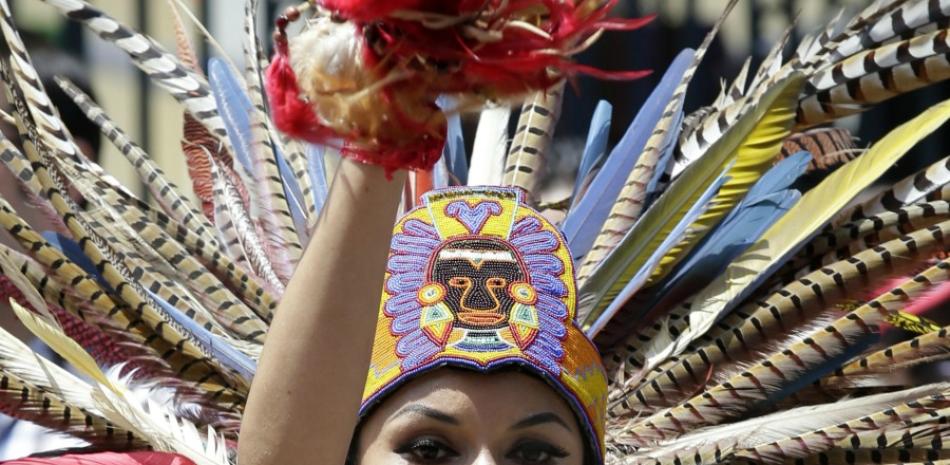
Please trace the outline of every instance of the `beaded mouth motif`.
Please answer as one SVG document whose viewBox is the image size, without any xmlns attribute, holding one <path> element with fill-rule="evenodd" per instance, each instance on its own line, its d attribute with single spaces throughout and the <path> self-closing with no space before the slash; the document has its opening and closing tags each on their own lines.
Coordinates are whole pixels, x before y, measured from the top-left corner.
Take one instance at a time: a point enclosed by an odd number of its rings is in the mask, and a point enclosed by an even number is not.
<svg viewBox="0 0 950 465">
<path fill-rule="evenodd" d="M 447 365 L 487 372 L 505 366 L 519 366 L 537 374 L 563 393 L 584 421 L 597 446 L 601 446 L 606 388 L 606 380 L 597 351 L 573 322 L 577 297 L 572 258 L 560 233 L 538 213 L 523 203 L 521 190 L 500 188 L 458 188 L 431 192 L 424 197 L 422 206 L 408 213 L 395 227 L 382 297 L 371 364 L 364 393 L 364 412 L 379 398 L 417 373 Z"/>
</svg>

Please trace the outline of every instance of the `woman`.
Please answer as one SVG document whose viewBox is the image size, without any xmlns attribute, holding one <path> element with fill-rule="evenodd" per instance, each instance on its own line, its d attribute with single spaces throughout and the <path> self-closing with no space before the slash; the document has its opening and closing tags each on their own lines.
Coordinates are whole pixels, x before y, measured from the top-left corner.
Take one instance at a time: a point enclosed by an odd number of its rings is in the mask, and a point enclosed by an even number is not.
<svg viewBox="0 0 950 465">
<path fill-rule="evenodd" d="M 680 54 L 616 150 L 607 155 L 600 111 L 587 151 L 600 168 L 581 172 L 574 204 L 559 230 L 530 207 L 530 192 L 556 120 L 558 91 L 542 92 L 581 67 L 566 59 L 605 29 L 638 25 L 603 18 L 611 2 L 369 2 L 325 0 L 301 35 L 289 40 L 282 28 L 305 13 L 292 9 L 278 22 L 277 56 L 267 74 L 271 113 L 278 128 L 295 137 L 328 145 L 342 137 L 344 158 L 323 209 L 307 193 L 326 183 L 321 145 L 302 153 L 264 130 L 254 133 L 258 165 L 242 166 L 247 133 L 263 127 L 253 71 L 245 88 L 220 61 L 209 66 L 210 82 L 84 3 L 56 1 L 52 4 L 115 42 L 180 101 L 216 144 L 184 144 L 206 212 L 192 211 L 161 174 L 94 106 L 85 105 L 139 171 L 162 210 L 138 201 L 95 167 L 72 157 L 31 83 L 25 51 L 3 69 L 23 127 L 38 133 L 31 151 L 0 156 L 63 222 L 64 232 L 40 236 L 8 208 L 0 208 L 0 222 L 30 254 L 0 253 L 4 279 L 22 320 L 92 382 L 52 368 L 0 330 L 0 404 L 17 415 L 89 440 L 93 448 L 120 450 L 152 448 L 163 452 L 28 458 L 22 462 L 230 464 L 234 447 L 242 465 L 321 463 L 581 464 L 610 463 L 897 463 L 946 461 L 950 388 L 943 384 L 916 386 L 893 373 L 946 355 L 947 330 L 913 314 L 946 302 L 950 271 L 943 239 L 949 235 L 945 160 L 864 202 L 854 198 L 913 144 L 950 118 L 950 103 L 937 104 L 802 195 L 792 186 L 810 164 L 839 163 L 849 139 L 830 129 L 801 130 L 950 75 L 942 64 L 949 1 L 876 2 L 854 20 L 832 24 L 783 63 L 780 46 L 749 85 L 741 79 L 722 98 L 681 125 L 683 93 L 705 48 Z M 465 183 L 457 138 L 449 141 L 441 167 L 442 146 L 456 124 L 434 104 L 439 93 L 457 94 L 459 106 L 534 90 L 525 105 L 504 167 L 492 157 L 507 129 L 508 114 L 497 110 L 484 113 L 471 174 L 517 187 L 428 189 Z M 80 190 L 92 207 L 80 210 L 57 194 L 63 177 Z M 913 339 L 885 347 L 876 337 L 889 325 L 916 331 Z M 98 370 L 112 359 L 135 369 L 118 378 Z M 8 49 L 20 50 L 11 27 L 3 28 Z M 811 147 L 816 153 L 783 153 L 782 145 Z M 318 221 L 311 235 L 292 224 Z M 395 223 L 398 203 L 414 206 Z M 605 352 L 606 368 L 587 335 Z"/>
<path fill-rule="evenodd" d="M 422 206 L 405 216 L 397 226 L 388 263 L 384 298 L 378 314 L 357 310 L 375 304 L 376 281 L 365 276 L 382 275 L 388 221 L 393 215 L 399 190 L 384 180 L 380 169 L 346 162 L 341 173 L 347 189 L 334 191 L 324 217 L 346 227 L 323 229 L 332 233 L 315 236 L 301 268 L 288 288 L 288 296 L 299 295 L 299 306 L 284 304 L 272 328 L 283 342 L 266 348 L 243 425 L 239 460 L 260 463 L 290 462 L 303 457 L 342 462 L 349 453 L 353 463 L 393 463 L 401 458 L 408 463 L 594 463 L 600 460 L 606 384 L 595 349 L 572 324 L 576 296 L 571 259 L 557 231 L 524 203 L 519 193 L 510 189 L 439 191 L 426 195 Z M 319 271 L 338 267 L 349 269 L 331 277 Z M 351 270 L 355 253 L 367 267 Z M 364 416 L 358 434 L 351 440 L 358 422 L 357 406 Z M 339 258 L 315 251 L 340 250 Z M 303 357 L 318 365 L 299 364 Z"/>
</svg>

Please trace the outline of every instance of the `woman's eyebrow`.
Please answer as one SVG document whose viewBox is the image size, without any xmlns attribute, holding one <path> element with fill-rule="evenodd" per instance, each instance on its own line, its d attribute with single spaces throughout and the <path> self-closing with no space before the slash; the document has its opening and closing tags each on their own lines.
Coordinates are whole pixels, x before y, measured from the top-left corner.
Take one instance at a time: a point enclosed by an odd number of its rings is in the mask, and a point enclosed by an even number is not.
<svg viewBox="0 0 950 465">
<path fill-rule="evenodd" d="M 569 425 L 558 415 L 552 412 L 543 412 L 529 416 L 521 420 L 508 429 L 522 429 L 548 423 L 554 423 L 559 425 L 570 431 L 572 431 Z"/>
<path fill-rule="evenodd" d="M 461 423 L 457 418 L 435 409 L 422 405 L 415 404 L 404 407 L 391 417 L 394 419 L 407 414 L 416 414 L 425 416 L 435 420 L 453 425 L 458 425 Z"/>
</svg>

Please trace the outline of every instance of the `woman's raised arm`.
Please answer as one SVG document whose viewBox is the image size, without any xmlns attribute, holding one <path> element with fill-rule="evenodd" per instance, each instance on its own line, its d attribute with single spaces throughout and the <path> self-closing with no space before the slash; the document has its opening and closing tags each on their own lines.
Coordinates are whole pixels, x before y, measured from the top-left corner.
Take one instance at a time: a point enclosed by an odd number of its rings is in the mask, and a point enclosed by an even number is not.
<svg viewBox="0 0 950 465">
<path fill-rule="evenodd" d="M 250 393 L 240 435 L 239 462 L 243 465 L 343 464 L 355 425 L 368 366 L 390 238 L 405 177 L 405 171 L 395 173 L 392 180 L 387 180 L 382 168 L 344 160 L 334 182 L 326 205 L 310 243 L 278 307 Z"/>
</svg>

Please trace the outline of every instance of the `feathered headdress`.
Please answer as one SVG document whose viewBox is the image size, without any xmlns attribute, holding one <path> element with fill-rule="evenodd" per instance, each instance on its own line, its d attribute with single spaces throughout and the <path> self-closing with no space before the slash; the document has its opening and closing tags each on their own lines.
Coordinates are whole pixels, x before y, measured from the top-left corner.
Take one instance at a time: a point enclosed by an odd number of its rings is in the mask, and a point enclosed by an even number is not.
<svg viewBox="0 0 950 465">
<path fill-rule="evenodd" d="M 617 145 L 609 145 L 610 106 L 602 102 L 594 114 L 571 197 L 544 206 L 562 209 L 563 221 L 516 223 L 505 241 L 563 233 L 562 264 L 577 263 L 576 326 L 596 342 L 607 372 L 606 463 L 898 463 L 947 461 L 949 388 L 945 383 L 918 385 L 905 370 L 948 358 L 948 329 L 926 319 L 926 310 L 947 304 L 950 173 L 946 158 L 893 185 L 874 186 L 881 174 L 950 118 L 950 102 L 938 103 L 861 150 L 843 130 L 820 126 L 915 88 L 950 77 L 946 54 L 950 0 L 880 0 L 850 19 L 841 15 L 786 57 L 782 40 L 757 71 L 748 67 L 706 108 L 685 116 L 682 103 L 718 26 L 696 50 L 685 50 L 674 60 Z M 604 2 L 374 2 L 325 2 L 311 8 L 310 30 L 285 44 L 283 76 L 297 81 L 267 107 L 263 93 L 263 56 L 255 30 L 256 1 L 247 2 L 245 70 L 214 59 L 204 75 L 183 41 L 178 56 L 80 0 L 44 0 L 122 49 L 151 79 L 181 103 L 187 118 L 183 151 L 200 205 L 195 207 L 109 116 L 67 82 L 60 83 L 132 163 L 155 203 L 145 202 L 81 154 L 48 99 L 3 1 L 0 72 L 23 147 L 0 140 L 0 158 L 56 228 L 50 232 L 35 231 L 6 201 L 0 201 L 0 223 L 22 247 L 0 247 L 1 288 L 26 324 L 82 374 L 81 378 L 59 369 L 0 330 L 0 407 L 14 416 L 88 440 L 96 449 L 175 451 L 200 464 L 228 464 L 251 380 L 275 308 L 323 205 L 341 150 L 329 137 L 347 136 L 358 150 L 372 148 L 372 123 L 348 130 L 346 117 L 330 118 L 337 98 L 350 105 L 354 96 L 384 103 L 370 119 L 398 108 L 403 75 L 428 84 L 417 100 L 412 123 L 436 123 L 413 166 L 433 166 L 411 176 L 395 241 L 445 244 L 446 260 L 469 252 L 437 226 L 476 227 L 497 210 L 488 203 L 445 205 L 436 218 L 414 206 L 442 198 L 431 189 L 470 185 L 504 185 L 530 193 L 505 205 L 529 212 L 550 147 L 566 75 L 584 70 L 562 60 L 602 29 L 612 28 Z M 390 259 L 390 269 L 419 278 L 402 281 L 391 272 L 383 315 L 391 319 L 401 364 L 412 366 L 466 341 L 461 326 L 446 317 L 438 276 L 418 272 L 416 255 Z M 531 291 L 558 281 L 540 272 L 528 286 L 512 287 L 512 301 L 529 308 L 501 324 L 495 315 L 464 315 L 474 322 L 498 322 L 499 340 L 527 354 L 549 342 L 532 328 Z M 463 96 L 500 99 L 482 112 L 471 155 L 467 154 L 457 111 L 437 112 L 433 104 L 456 109 Z M 551 44 L 547 54 L 520 54 L 508 74 L 498 72 L 492 39 Z M 301 63 L 308 34 L 323 34 L 351 58 L 336 69 L 329 55 L 314 51 L 318 64 Z M 314 117 L 300 120 L 303 142 L 279 133 L 281 105 L 297 106 Z M 509 145 L 510 102 L 502 98 L 529 90 Z M 426 310 L 403 327 L 398 303 Z M 879 336 L 887 328 L 911 337 L 895 344 Z M 477 253 L 513 252 L 488 240 Z M 484 88 L 464 87 L 477 71 Z M 79 192 L 84 206 L 65 193 Z"/>
</svg>

